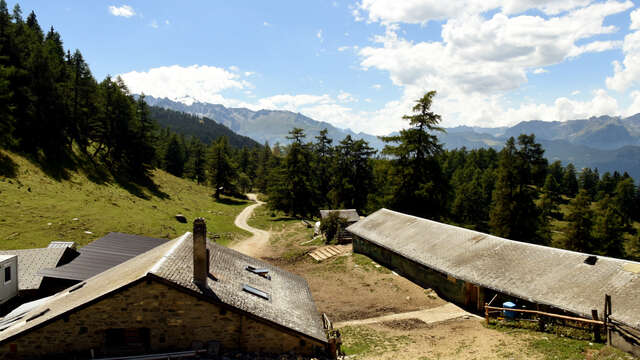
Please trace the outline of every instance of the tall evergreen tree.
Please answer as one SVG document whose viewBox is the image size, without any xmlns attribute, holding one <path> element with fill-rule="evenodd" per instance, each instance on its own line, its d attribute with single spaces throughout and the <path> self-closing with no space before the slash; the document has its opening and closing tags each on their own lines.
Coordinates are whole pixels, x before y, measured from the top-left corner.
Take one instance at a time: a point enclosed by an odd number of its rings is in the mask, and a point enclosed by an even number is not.
<svg viewBox="0 0 640 360">
<path fill-rule="evenodd" d="M 440 165 L 436 158 L 442 151 L 442 146 L 434 132 L 445 132 L 438 124 L 442 118 L 430 110 L 436 91 L 430 91 L 417 101 L 417 104 L 412 108 L 414 115 L 404 115 L 403 119 L 408 120 L 410 125 L 408 129 L 401 130 L 399 135 L 380 137 L 385 143 L 396 143 L 397 145 L 385 145 L 382 153 L 393 157 L 394 171 L 393 177 L 394 191 L 390 206 L 394 209 L 418 216 L 433 218 L 439 218 L 444 214 L 446 201 L 447 185 Z"/>
<path fill-rule="evenodd" d="M 515 240 L 539 244 L 547 244 L 549 240 L 546 231 L 541 233 L 543 219 L 540 212 L 534 202 L 534 193 L 528 184 L 524 183 L 523 174 L 527 174 L 523 170 L 523 158 L 515 146 L 515 141 L 512 136 L 506 143 L 500 154 L 499 166 L 497 170 L 497 180 L 493 196 L 493 206 L 490 213 L 490 227 L 493 234 Z"/>
<path fill-rule="evenodd" d="M 274 184 L 270 187 L 269 198 L 272 202 L 271 206 L 294 216 L 308 216 L 313 214 L 313 195 L 310 166 L 311 157 L 309 146 L 303 143 L 306 136 L 303 130 L 299 128 L 294 128 L 289 133 L 288 139 L 292 141 L 290 145 L 281 170 L 278 175 L 274 179 Z"/>
<path fill-rule="evenodd" d="M 231 160 L 230 151 L 227 138 L 224 136 L 210 146 L 210 158 L 209 162 L 210 170 L 210 181 L 215 190 L 214 195 L 216 200 L 220 200 L 220 196 L 222 192 L 232 193 L 235 191 L 233 184 L 236 178 L 237 174 L 235 166 Z"/>
<path fill-rule="evenodd" d="M 593 230 L 594 244 L 592 251 L 598 254 L 618 258 L 624 257 L 624 247 L 623 243 L 624 239 L 625 226 L 623 218 L 620 213 L 618 208 L 613 200 L 607 195 L 598 203 L 598 215 L 595 219 Z"/>
<path fill-rule="evenodd" d="M 592 235 L 593 221 L 594 214 L 590 207 L 591 203 L 589 194 L 586 190 L 581 189 L 578 194 L 569 204 L 569 213 L 567 217 L 568 223 L 564 247 L 567 249 L 582 252 L 589 252 L 593 251 L 594 240 Z"/>
<path fill-rule="evenodd" d="M 578 194 L 579 186 L 576 175 L 576 170 L 573 164 L 569 163 L 566 167 L 564 173 L 562 183 L 562 188 L 565 194 L 570 197 L 574 197 Z"/>
<path fill-rule="evenodd" d="M 315 137 L 316 141 L 313 145 L 313 151 L 314 155 L 313 168 L 314 187 L 316 191 L 314 205 L 318 208 L 323 208 L 329 206 L 329 200 L 328 195 L 330 188 L 330 184 L 332 176 L 331 170 L 334 150 L 332 146 L 333 140 L 327 136 L 328 132 L 326 128 L 320 131 L 319 135 Z"/>
<path fill-rule="evenodd" d="M 183 176 L 185 161 L 185 157 L 184 150 L 178 139 L 178 137 L 174 134 L 173 134 L 168 144 L 166 151 L 164 155 L 164 167 L 166 171 L 175 176 L 179 177 Z"/>
</svg>

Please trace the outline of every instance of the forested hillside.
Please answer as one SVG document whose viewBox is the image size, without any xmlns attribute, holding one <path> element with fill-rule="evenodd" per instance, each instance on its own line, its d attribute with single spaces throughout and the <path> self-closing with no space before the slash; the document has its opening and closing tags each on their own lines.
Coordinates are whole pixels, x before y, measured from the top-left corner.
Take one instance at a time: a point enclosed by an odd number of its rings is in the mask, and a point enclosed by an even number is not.
<svg viewBox="0 0 640 360">
<path fill-rule="evenodd" d="M 210 178 L 221 171 L 215 169 L 219 143 L 230 151 L 244 147 L 260 147 L 255 141 L 238 135 L 221 125 L 199 119 L 189 115 L 161 109 L 150 109 L 143 97 L 132 96 L 121 79 L 108 77 L 99 83 L 93 76 L 80 51 L 65 50 L 61 36 L 52 28 L 44 33 L 33 11 L 25 19 L 18 4 L 10 14 L 5 0 L 0 2 L 0 147 L 26 156 L 56 179 L 68 178 L 71 171 L 83 171 L 96 183 L 115 182 L 126 187 L 145 186 L 154 188 L 150 173 L 155 168 L 161 168 L 175 175 L 185 177 L 200 183 L 209 183 Z M 0 175 L 12 177 L 17 173 L 18 164 L 0 153 Z M 223 192 L 234 193 L 235 187 L 227 186 Z"/>
<path fill-rule="evenodd" d="M 223 136 L 227 137 L 230 146 L 236 148 L 242 148 L 243 146 L 252 147 L 258 147 L 261 145 L 249 137 L 239 135 L 235 133 L 229 128 L 210 119 L 154 106 L 150 106 L 150 116 L 162 127 L 168 128 L 175 132 L 186 136 L 198 138 L 202 142 L 206 144 L 210 144 Z"/>
</svg>

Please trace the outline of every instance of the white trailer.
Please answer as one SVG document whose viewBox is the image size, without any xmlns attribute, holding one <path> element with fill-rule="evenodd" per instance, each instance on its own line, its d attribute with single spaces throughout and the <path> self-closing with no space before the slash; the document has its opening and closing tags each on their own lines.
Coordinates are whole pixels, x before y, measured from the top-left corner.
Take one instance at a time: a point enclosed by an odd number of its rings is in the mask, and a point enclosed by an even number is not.
<svg viewBox="0 0 640 360">
<path fill-rule="evenodd" d="M 18 268 L 17 255 L 0 255 L 0 304 L 3 304 L 18 294 Z"/>
</svg>

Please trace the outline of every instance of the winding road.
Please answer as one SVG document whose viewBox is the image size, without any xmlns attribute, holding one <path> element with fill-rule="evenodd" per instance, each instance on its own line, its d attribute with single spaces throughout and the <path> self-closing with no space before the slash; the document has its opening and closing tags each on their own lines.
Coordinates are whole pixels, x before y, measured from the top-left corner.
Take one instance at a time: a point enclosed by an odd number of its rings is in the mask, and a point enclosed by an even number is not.
<svg viewBox="0 0 640 360">
<path fill-rule="evenodd" d="M 264 254 L 269 241 L 270 232 L 263 230 L 254 228 L 248 225 L 247 221 L 252 214 L 255 208 L 266 203 L 258 200 L 256 194 L 247 194 L 247 197 L 251 200 L 256 201 L 256 204 L 251 205 L 242 210 L 242 212 L 235 218 L 234 225 L 253 234 L 250 238 L 236 242 L 229 247 L 249 256 L 258 257 Z"/>
</svg>

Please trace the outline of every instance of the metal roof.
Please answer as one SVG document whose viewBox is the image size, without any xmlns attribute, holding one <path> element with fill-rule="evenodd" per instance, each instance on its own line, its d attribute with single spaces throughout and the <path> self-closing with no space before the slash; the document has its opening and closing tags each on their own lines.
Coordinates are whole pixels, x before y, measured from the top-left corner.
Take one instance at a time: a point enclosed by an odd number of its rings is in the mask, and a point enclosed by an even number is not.
<svg viewBox="0 0 640 360">
<path fill-rule="evenodd" d="M 41 270 L 49 268 L 54 268 L 77 256 L 77 252 L 70 248 L 42 248 L 11 250 L 0 250 L 0 254 L 5 255 L 17 255 L 18 259 L 18 286 L 19 291 L 30 290 L 35 290 L 39 289 L 44 276 L 40 275 Z"/>
<path fill-rule="evenodd" d="M 348 222 L 356 222 L 360 220 L 360 217 L 356 209 L 339 209 L 335 210 L 320 210 L 320 214 L 322 219 L 326 218 L 330 213 L 338 212 L 339 216 L 339 217 L 344 219 Z"/>
<path fill-rule="evenodd" d="M 158 246 L 149 251 L 105 271 L 83 282 L 81 288 L 77 285 L 57 294 L 23 314 L 23 318 L 34 320 L 14 322 L 0 333 L 0 343 L 69 313 L 145 277 L 156 278 L 169 285 L 184 289 L 198 296 L 210 299 L 212 302 L 224 304 L 306 336 L 323 342 L 327 341 L 323 328 L 322 320 L 317 311 L 307 284 L 303 278 L 242 254 L 233 250 L 208 242 L 210 254 L 210 273 L 217 277 L 218 280 L 208 279 L 209 291 L 204 292 L 193 284 L 193 244 L 191 232 Z M 271 281 L 243 269 L 245 265 L 269 269 L 271 276 Z M 266 292 L 270 295 L 269 301 L 241 290 L 245 284 Z"/>
<path fill-rule="evenodd" d="M 39 273 L 46 277 L 82 281 L 124 262 L 136 256 L 167 242 L 168 240 L 121 233 L 115 232 L 111 232 L 105 236 L 94 241 L 79 250 L 80 255 L 72 261 L 65 265 L 56 268 L 43 270 Z"/>
<path fill-rule="evenodd" d="M 595 265 L 584 264 L 588 254 L 519 242 L 404 214 L 386 209 L 382 209 L 346 229 L 351 233 L 427 267 L 474 284 L 536 303 L 545 304 L 590 318 L 592 309 L 603 310 L 605 293 L 612 296 L 612 318 L 635 328 L 640 328 L 640 263 L 631 261 L 599 256 Z"/>
</svg>

